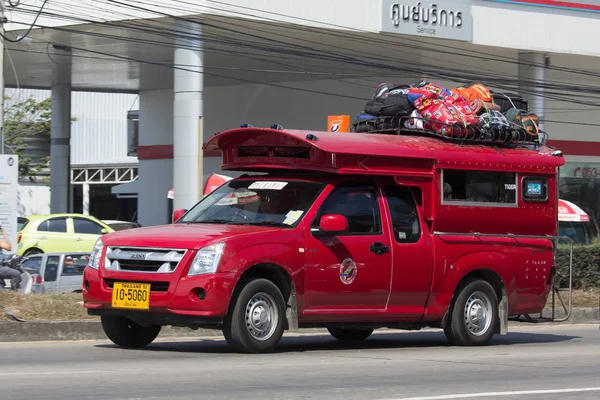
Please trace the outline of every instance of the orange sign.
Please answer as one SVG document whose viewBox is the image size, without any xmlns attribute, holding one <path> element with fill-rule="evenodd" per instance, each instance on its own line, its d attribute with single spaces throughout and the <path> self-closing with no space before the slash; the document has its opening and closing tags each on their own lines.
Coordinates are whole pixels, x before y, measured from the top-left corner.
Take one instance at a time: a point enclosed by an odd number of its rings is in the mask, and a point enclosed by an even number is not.
<svg viewBox="0 0 600 400">
<path fill-rule="evenodd" d="M 349 132 L 350 124 L 350 115 L 333 115 L 328 117 L 328 132 Z"/>
</svg>

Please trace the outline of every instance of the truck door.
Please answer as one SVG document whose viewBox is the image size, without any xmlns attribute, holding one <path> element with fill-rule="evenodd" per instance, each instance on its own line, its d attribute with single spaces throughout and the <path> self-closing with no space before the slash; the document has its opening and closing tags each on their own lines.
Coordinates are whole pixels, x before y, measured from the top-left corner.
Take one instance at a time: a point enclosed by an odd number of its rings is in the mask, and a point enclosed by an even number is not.
<svg viewBox="0 0 600 400">
<path fill-rule="evenodd" d="M 383 187 L 385 196 L 389 218 L 383 218 L 393 226 L 386 228 L 393 232 L 392 248 L 393 266 L 392 288 L 388 308 L 389 312 L 406 316 L 415 317 L 423 315 L 430 288 L 433 270 L 433 247 L 430 233 L 421 215 L 418 211 L 417 204 L 421 204 L 421 195 L 418 189 L 413 192 L 409 188 L 397 185 L 389 185 Z M 415 195 L 419 201 L 415 202 Z"/>
<path fill-rule="evenodd" d="M 349 312 L 362 310 L 385 309 L 389 295 L 392 263 L 390 249 L 390 236 L 382 224 L 383 200 L 376 185 L 372 184 L 341 185 L 333 189 L 318 210 L 309 230 L 307 230 L 306 251 L 305 311 L 342 310 Z M 318 234 L 320 217 L 327 214 L 340 214 L 346 217 L 348 224 L 348 231 L 342 234 L 329 235 L 325 236 Z"/>
</svg>

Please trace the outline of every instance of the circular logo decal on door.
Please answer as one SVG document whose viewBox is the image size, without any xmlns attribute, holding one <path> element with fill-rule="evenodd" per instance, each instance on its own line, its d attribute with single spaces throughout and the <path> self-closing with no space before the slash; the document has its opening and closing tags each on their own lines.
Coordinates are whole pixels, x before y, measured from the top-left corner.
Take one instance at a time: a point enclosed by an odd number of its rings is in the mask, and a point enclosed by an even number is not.
<svg viewBox="0 0 600 400">
<path fill-rule="evenodd" d="M 357 267 L 355 263 L 352 259 L 348 258 L 341 263 L 340 270 L 340 278 L 343 283 L 348 285 L 352 283 L 356 279 L 357 273 Z"/>
</svg>

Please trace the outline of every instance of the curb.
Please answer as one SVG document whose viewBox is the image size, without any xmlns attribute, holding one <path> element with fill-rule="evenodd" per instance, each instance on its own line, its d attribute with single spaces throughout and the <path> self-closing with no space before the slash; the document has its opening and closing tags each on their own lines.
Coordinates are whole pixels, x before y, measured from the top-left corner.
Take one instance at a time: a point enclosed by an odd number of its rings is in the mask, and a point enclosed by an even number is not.
<svg viewBox="0 0 600 400">
<path fill-rule="evenodd" d="M 62 321 L 0 322 L 0 342 L 54 341 L 106 340 L 106 337 L 98 320 L 82 320 L 78 321 Z M 186 328 L 166 326 L 162 330 L 158 338 L 212 337 L 222 336 L 221 330 L 212 330 L 202 329 L 194 330 Z M 574 308 L 568 321 L 560 323 L 550 323 L 550 325 L 568 325 L 573 324 L 600 323 L 600 310 L 596 308 Z M 327 330 L 322 328 L 313 328 L 311 329 L 301 329 L 296 333 L 319 333 L 328 334 Z M 511 322 L 509 326 L 522 326 L 527 324 Z M 546 310 L 544 316 L 551 315 Z M 556 317 L 561 317 L 560 312 Z"/>
</svg>

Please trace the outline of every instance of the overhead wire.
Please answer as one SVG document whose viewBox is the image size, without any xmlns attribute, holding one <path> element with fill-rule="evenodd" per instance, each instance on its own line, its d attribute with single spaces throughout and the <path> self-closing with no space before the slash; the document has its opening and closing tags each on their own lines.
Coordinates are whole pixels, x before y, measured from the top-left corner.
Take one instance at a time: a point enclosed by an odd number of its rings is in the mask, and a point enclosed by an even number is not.
<svg viewBox="0 0 600 400">
<path fill-rule="evenodd" d="M 27 31 L 17 39 L 12 39 L 8 38 L 5 34 L 0 34 L 0 38 L 1 37 L 5 40 L 12 43 L 18 43 L 25 39 L 29 35 L 36 23 L 44 8 L 44 7 L 48 1 L 49 0 L 44 0 L 43 4 L 41 6 L 38 11 L 36 16 Z M 19 4 L 18 2 L 16 6 L 20 5 Z M 14 6 L 13 6 L 11 2 L 11 6 L 16 7 Z"/>
<path fill-rule="evenodd" d="M 226 78 L 231 79 L 236 79 L 229 76 Z M 260 82 L 263 83 L 265 82 Z M 110 56 L 109 54 L 108 56 Z M 184 3 L 185 3 L 185 2 L 184 1 Z M 330 94 L 331 94 L 331 93 L 330 92 Z M 560 100 L 560 99 L 559 98 L 559 100 Z"/>
<path fill-rule="evenodd" d="M 344 61 L 348 61 L 346 60 L 341 60 Z M 413 72 L 415 72 L 414 70 Z M 469 78 L 471 78 L 470 76 Z M 120 3 L 120 2 L 119 1 L 119 3 Z M 272 50 L 272 49 L 271 48 L 271 50 Z M 314 56 L 314 55 L 313 54 L 313 56 Z"/>
</svg>

